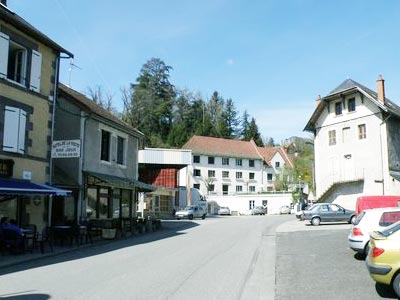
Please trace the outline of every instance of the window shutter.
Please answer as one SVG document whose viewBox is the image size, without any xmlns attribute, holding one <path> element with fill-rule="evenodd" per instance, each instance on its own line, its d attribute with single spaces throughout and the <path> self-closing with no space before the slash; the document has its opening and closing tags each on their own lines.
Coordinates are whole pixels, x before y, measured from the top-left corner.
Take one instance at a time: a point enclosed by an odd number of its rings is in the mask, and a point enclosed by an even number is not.
<svg viewBox="0 0 400 300">
<path fill-rule="evenodd" d="M 23 154 L 25 153 L 25 143 L 26 125 L 26 113 L 24 110 L 20 109 L 19 112 L 19 123 L 18 142 L 18 153 Z"/>
<path fill-rule="evenodd" d="M 32 50 L 32 60 L 30 78 L 30 89 L 37 92 L 40 92 L 40 88 L 41 70 L 42 54 L 34 50 Z"/>
<path fill-rule="evenodd" d="M 9 37 L 3 33 L 1 31 L 0 34 L 0 78 L 6 78 L 7 76 L 8 63 L 9 47 Z"/>
<path fill-rule="evenodd" d="M 6 106 L 5 109 L 4 130 L 3 141 L 3 151 L 14 152 L 18 152 L 18 141 L 19 135 L 18 131 L 19 125 L 19 109 L 17 108 Z"/>
</svg>

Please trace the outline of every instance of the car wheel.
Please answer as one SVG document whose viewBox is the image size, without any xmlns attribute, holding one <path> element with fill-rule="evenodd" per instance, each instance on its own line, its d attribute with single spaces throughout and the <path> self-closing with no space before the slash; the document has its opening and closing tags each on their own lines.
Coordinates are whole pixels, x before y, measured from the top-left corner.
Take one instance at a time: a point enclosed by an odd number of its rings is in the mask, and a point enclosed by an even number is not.
<svg viewBox="0 0 400 300">
<path fill-rule="evenodd" d="M 193 220 L 193 215 L 189 215 L 188 218 L 189 220 Z"/>
<path fill-rule="evenodd" d="M 392 287 L 398 297 L 400 297 L 400 273 L 398 273 L 395 277 L 392 283 Z"/>
<path fill-rule="evenodd" d="M 355 220 L 356 220 L 356 216 L 354 215 L 350 218 L 349 223 L 350 224 L 354 224 Z"/>
<path fill-rule="evenodd" d="M 319 217 L 314 217 L 311 221 L 312 225 L 316 226 L 320 225 L 321 220 L 320 219 Z"/>
<path fill-rule="evenodd" d="M 207 215 L 203 215 L 202 218 L 204 220 L 206 216 Z"/>
</svg>

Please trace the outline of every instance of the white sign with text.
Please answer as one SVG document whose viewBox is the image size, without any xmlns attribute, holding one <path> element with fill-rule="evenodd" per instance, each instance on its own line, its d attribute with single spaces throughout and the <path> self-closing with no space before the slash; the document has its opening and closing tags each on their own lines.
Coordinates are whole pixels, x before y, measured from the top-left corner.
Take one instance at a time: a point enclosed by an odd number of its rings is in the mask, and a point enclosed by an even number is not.
<svg viewBox="0 0 400 300">
<path fill-rule="evenodd" d="M 81 144 L 80 140 L 63 140 L 61 141 L 53 141 L 52 148 L 52 158 L 75 158 L 80 157 L 80 154 Z"/>
</svg>

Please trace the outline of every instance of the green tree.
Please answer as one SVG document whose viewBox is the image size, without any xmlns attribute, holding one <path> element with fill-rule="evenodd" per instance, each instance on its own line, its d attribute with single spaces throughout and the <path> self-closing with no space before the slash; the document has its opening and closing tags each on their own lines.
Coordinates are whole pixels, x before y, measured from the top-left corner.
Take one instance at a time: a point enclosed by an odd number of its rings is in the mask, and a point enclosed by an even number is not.
<svg viewBox="0 0 400 300">
<path fill-rule="evenodd" d="M 247 111 L 248 110 L 245 110 L 242 117 L 241 124 L 241 139 L 246 141 L 250 141 L 251 140 L 250 131 L 249 115 Z"/>
<path fill-rule="evenodd" d="M 124 101 L 125 105 L 125 117 L 131 125 L 137 128 L 145 134 L 146 139 L 146 144 L 150 146 L 162 146 L 167 140 L 172 124 L 172 112 L 176 93 L 174 87 L 169 80 L 169 74 L 172 67 L 167 65 L 161 60 L 157 58 L 152 58 L 143 65 L 136 83 L 131 85 L 131 92 L 126 94 L 131 97 L 128 101 Z"/>
<path fill-rule="evenodd" d="M 249 129 L 248 136 L 252 139 L 253 139 L 257 146 L 258 145 L 259 147 L 263 147 L 264 145 L 260 134 L 258 130 L 258 127 L 254 118 L 252 118 L 249 125 Z"/>
<path fill-rule="evenodd" d="M 222 133 L 222 137 L 233 139 L 231 138 L 236 138 L 238 134 L 238 128 L 239 122 L 238 117 L 238 113 L 232 99 L 228 99 L 225 104 L 223 112 L 221 117 L 224 131 Z"/>
</svg>

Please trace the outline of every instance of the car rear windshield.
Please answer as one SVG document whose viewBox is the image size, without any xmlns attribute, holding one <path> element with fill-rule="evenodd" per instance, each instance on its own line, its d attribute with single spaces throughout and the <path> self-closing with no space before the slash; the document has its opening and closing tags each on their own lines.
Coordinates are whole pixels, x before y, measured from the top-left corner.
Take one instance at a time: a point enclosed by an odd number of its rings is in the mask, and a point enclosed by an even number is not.
<svg viewBox="0 0 400 300">
<path fill-rule="evenodd" d="M 359 214 L 354 223 L 354 225 L 358 225 L 366 213 L 367 212 L 363 211 L 361 212 L 363 213 Z"/>
<path fill-rule="evenodd" d="M 396 222 L 385 229 L 381 231 L 380 232 L 381 235 L 385 237 L 387 237 L 391 235 L 399 230 L 400 230 L 400 222 Z"/>
<path fill-rule="evenodd" d="M 382 226 L 388 226 L 396 222 L 400 221 L 400 211 L 389 211 L 391 212 L 386 211 L 388 212 L 383 212 L 383 213 L 379 222 L 379 225 Z"/>
</svg>

